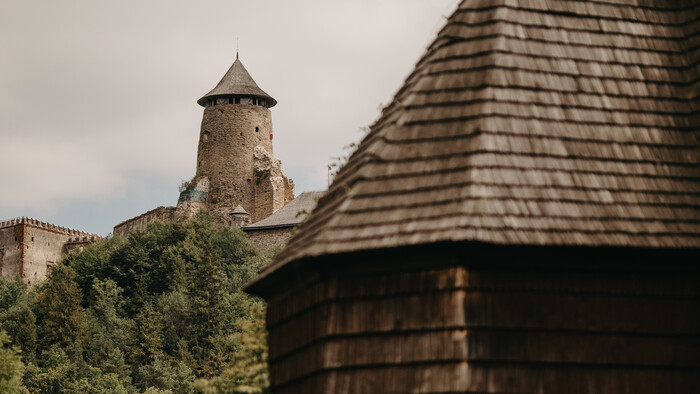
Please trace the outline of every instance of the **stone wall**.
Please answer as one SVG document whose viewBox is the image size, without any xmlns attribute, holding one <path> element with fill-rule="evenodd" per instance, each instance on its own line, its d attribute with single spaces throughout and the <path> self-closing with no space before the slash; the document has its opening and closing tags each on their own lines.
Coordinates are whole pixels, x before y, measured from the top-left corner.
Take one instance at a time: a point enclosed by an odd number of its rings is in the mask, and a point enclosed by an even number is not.
<svg viewBox="0 0 700 394">
<path fill-rule="evenodd" d="M 281 161 L 275 158 L 272 154 L 268 152 L 261 146 L 257 146 L 254 150 L 254 179 L 255 209 L 251 217 L 253 223 L 257 222 L 267 217 L 294 199 L 294 186 L 293 181 L 288 178 L 281 168 Z"/>
<path fill-rule="evenodd" d="M 114 226 L 114 235 L 125 236 L 131 231 L 145 229 L 148 224 L 156 219 L 165 222 L 187 220 L 201 209 L 208 209 L 218 224 L 230 225 L 230 214 L 240 204 L 248 213 L 252 222 L 257 222 L 267 217 L 294 199 L 294 183 L 282 171 L 280 161 L 273 156 L 272 137 L 272 123 L 269 109 L 259 105 L 247 105 L 242 99 L 241 104 L 221 104 L 205 108 L 200 132 L 197 159 L 197 171 L 192 181 L 181 190 L 177 207 L 160 207 Z"/>
<path fill-rule="evenodd" d="M 21 266 L 23 250 L 22 247 L 24 226 L 20 224 L 8 224 L 4 226 L 0 227 L 0 273 L 3 278 L 11 279 L 21 276 Z"/>
<path fill-rule="evenodd" d="M 282 173 L 279 160 L 274 158 L 272 143 L 272 126 L 270 110 L 262 106 L 239 104 L 226 104 L 205 108 L 201 128 L 199 144 L 196 177 L 206 177 L 211 181 L 206 203 L 214 216 L 220 223 L 227 224 L 229 220 L 228 214 L 239 204 L 250 214 L 253 222 L 260 220 L 278 209 L 293 198 L 293 183 Z"/>
<path fill-rule="evenodd" d="M 283 228 L 279 228 L 248 231 L 244 230 L 249 241 L 257 247 L 260 252 L 266 253 L 279 246 L 283 246 L 289 239 L 292 235 L 293 231 L 293 227 L 287 227 Z"/>
<path fill-rule="evenodd" d="M 113 232 L 115 236 L 126 236 L 131 232 L 137 230 L 144 230 L 150 222 L 157 220 L 164 222 L 169 222 L 173 220 L 176 208 L 174 207 L 165 207 L 161 206 L 143 214 L 123 222 L 115 226 Z"/>
<path fill-rule="evenodd" d="M 196 176 L 210 178 L 210 189 L 207 200 L 211 212 L 222 223 L 228 223 L 228 215 L 239 203 L 252 217 L 254 214 L 254 181 L 253 154 L 255 147 L 261 145 L 267 152 L 272 152 L 272 125 L 269 109 L 260 106 L 237 104 L 208 107 L 204 111 L 200 135 Z"/>
<path fill-rule="evenodd" d="M 52 266 L 62 258 L 68 251 L 65 247 L 66 243 L 73 240 L 72 236 L 42 228 L 31 226 L 25 226 L 25 251 L 23 269 L 25 283 L 29 286 L 31 286 L 45 279 Z"/>
<path fill-rule="evenodd" d="M 202 209 L 207 210 L 206 202 L 210 186 L 210 183 L 208 177 L 196 177 L 181 191 L 173 218 L 176 221 L 184 221 L 194 216 Z"/>
<path fill-rule="evenodd" d="M 69 251 L 74 248 L 83 246 L 101 237 L 92 234 L 59 226 L 29 218 L 19 218 L 0 223 L 0 271 L 3 277 L 10 279 L 21 277 L 29 287 L 46 278 L 51 267 Z"/>
</svg>

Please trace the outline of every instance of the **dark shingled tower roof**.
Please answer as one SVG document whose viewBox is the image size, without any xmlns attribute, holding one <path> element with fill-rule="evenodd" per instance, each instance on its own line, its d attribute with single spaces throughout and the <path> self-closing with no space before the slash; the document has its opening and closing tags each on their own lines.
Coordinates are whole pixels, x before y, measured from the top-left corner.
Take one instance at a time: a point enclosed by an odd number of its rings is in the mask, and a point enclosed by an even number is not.
<svg viewBox="0 0 700 394">
<path fill-rule="evenodd" d="M 664 248 L 700 248 L 700 3 L 685 1 L 596 0 L 592 1 L 470 0 L 463 1 L 341 172 L 306 223 L 258 278 L 256 283 L 290 262 L 317 256 L 445 242 L 471 242 L 511 245 Z"/>
<path fill-rule="evenodd" d="M 236 59 L 224 76 L 213 90 L 212 90 L 197 101 L 198 105 L 205 106 L 207 99 L 224 96 L 250 96 L 264 99 L 268 101 L 269 107 L 273 107 L 277 103 L 275 99 L 259 88 L 239 59 L 237 54 Z"/>
</svg>

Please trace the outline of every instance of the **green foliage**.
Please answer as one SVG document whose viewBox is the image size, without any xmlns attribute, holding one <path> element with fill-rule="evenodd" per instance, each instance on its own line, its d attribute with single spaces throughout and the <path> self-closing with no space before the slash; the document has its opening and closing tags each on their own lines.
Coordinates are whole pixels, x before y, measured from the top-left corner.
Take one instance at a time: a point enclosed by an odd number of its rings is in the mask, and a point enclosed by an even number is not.
<svg viewBox="0 0 700 394">
<path fill-rule="evenodd" d="M 152 364 L 140 367 L 138 371 L 139 380 L 143 386 L 154 388 L 161 390 L 169 390 L 175 393 L 194 393 L 192 385 L 194 378 L 192 371 L 186 364 L 180 361 L 176 362 L 170 362 L 159 359 L 155 359 Z"/>
<path fill-rule="evenodd" d="M 190 325 L 190 320 L 192 304 L 190 298 L 182 290 L 174 290 L 164 294 L 158 299 L 157 309 L 162 317 L 163 337 L 163 348 L 170 354 L 176 354 L 182 350 L 189 352 L 185 339 L 189 335 Z M 191 365 L 190 360 L 191 356 L 181 355 L 177 357 Z"/>
<path fill-rule="evenodd" d="M 181 223 L 151 223 L 146 230 L 133 232 L 127 237 L 116 237 L 99 241 L 83 251 L 73 252 L 55 266 L 49 278 L 29 292 L 21 281 L 0 280 L 0 325 L 10 336 L 2 343 L 20 348 L 26 369 L 17 350 L 2 348 L 0 363 L 4 363 L 6 354 L 19 369 L 3 368 L 0 373 L 13 374 L 13 391 L 37 393 L 194 393 L 194 380 L 201 392 L 265 392 L 267 385 L 266 357 L 263 301 L 242 293 L 242 287 L 269 262 L 269 257 L 259 255 L 239 229 L 216 228 L 208 214 L 201 212 L 194 219 Z"/>
<path fill-rule="evenodd" d="M 25 361 L 33 362 L 36 349 L 36 317 L 32 309 L 30 294 L 26 293 L 24 284 L 20 279 L 13 281 L 8 281 L 0 278 L 0 329 L 4 330 L 12 339 L 13 344 L 20 347 Z"/>
<path fill-rule="evenodd" d="M 60 263 L 53 270 L 49 280 L 43 282 L 37 294 L 36 306 L 38 333 L 42 347 L 47 348 L 56 343 L 63 348 L 70 348 L 74 351 L 78 351 L 77 347 L 81 344 L 86 319 L 85 312 L 81 305 L 82 295 L 75 280 L 75 271 L 69 266 Z"/>
<path fill-rule="evenodd" d="M 239 330 L 231 335 L 228 339 L 233 346 L 232 357 L 228 367 L 221 375 L 208 379 L 198 379 L 195 383 L 195 388 L 201 393 L 267 393 L 269 382 L 267 367 L 267 355 L 265 321 L 265 306 L 260 300 L 238 292 L 236 305 L 240 308 L 233 324 Z"/>
<path fill-rule="evenodd" d="M 21 279 L 17 279 L 13 281 L 10 281 L 4 278 L 0 278 L 0 310 L 6 310 L 10 308 L 18 302 L 25 294 L 25 286 Z"/>
<path fill-rule="evenodd" d="M 163 347 L 162 326 L 159 314 L 153 308 L 149 301 L 139 313 L 135 316 L 130 335 L 130 351 L 132 364 L 139 366 L 150 364 L 159 358 L 163 356 Z"/>
<path fill-rule="evenodd" d="M 76 274 L 75 281 L 80 289 L 87 290 L 92 288 L 95 279 L 102 279 L 111 278 L 118 275 L 117 267 L 111 266 L 112 256 L 117 250 L 124 249 L 127 245 L 127 239 L 119 237 L 113 237 L 93 243 L 91 247 L 78 252 L 74 251 L 64 259 L 64 264 L 69 265 L 73 268 Z M 84 294 L 83 306 L 87 308 L 90 294 Z"/>
<path fill-rule="evenodd" d="M 87 365 L 82 367 L 70 359 L 66 353 L 57 345 L 46 351 L 42 358 L 45 360 L 43 368 L 32 365 L 28 367 L 24 377 L 24 383 L 31 393 L 85 393 L 96 394 L 103 393 L 126 394 L 132 392 L 129 381 L 125 380 L 116 373 L 103 371 L 98 368 Z"/>
<path fill-rule="evenodd" d="M 43 367 L 41 368 L 32 364 L 29 365 L 26 372 L 23 380 L 26 387 L 33 393 L 68 393 L 76 391 L 76 384 L 78 379 L 79 367 L 57 343 L 47 350 L 43 351 L 39 358 L 43 360 Z"/>
<path fill-rule="evenodd" d="M 84 358 L 91 365 L 104 369 L 107 363 L 119 363 L 118 358 L 123 356 L 121 349 L 126 348 L 125 339 L 132 324 L 130 320 L 121 317 L 121 313 L 123 301 L 121 297 L 122 291 L 113 280 L 107 279 L 103 281 L 95 279 L 92 286 L 92 295 L 87 313 L 86 333 L 87 337 L 84 346 Z"/>
<path fill-rule="evenodd" d="M 19 352 L 17 348 L 11 348 L 7 346 L 10 341 L 8 336 L 4 331 L 0 331 L 0 393 L 18 393 L 22 392 L 21 380 L 24 368 Z"/>
<path fill-rule="evenodd" d="M 185 191 L 194 189 L 197 184 L 198 180 L 201 178 L 195 175 L 194 177 L 189 180 L 181 180 L 180 184 L 178 188 L 178 189 L 180 193 L 185 192 Z"/>
<path fill-rule="evenodd" d="M 91 368 L 89 376 L 82 378 L 74 385 L 76 393 L 82 393 L 99 394 L 103 393 L 118 394 L 129 394 L 129 389 L 123 383 L 118 375 L 111 373 L 103 374 L 97 368 Z"/>
</svg>

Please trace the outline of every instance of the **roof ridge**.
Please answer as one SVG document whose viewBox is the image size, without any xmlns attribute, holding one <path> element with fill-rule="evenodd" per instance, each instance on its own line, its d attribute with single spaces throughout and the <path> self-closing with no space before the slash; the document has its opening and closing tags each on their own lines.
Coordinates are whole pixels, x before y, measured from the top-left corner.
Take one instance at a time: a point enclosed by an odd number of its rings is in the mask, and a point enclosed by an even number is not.
<svg viewBox="0 0 700 394">
<path fill-rule="evenodd" d="M 595 31 L 588 28 L 583 28 L 567 25 L 552 27 L 544 24 L 514 19 L 496 18 L 480 22 L 470 22 L 458 20 L 451 21 L 445 28 L 452 26 L 479 27 L 501 23 L 505 23 L 530 28 L 546 30 L 561 30 L 569 32 L 581 32 L 597 34 L 607 34 L 602 31 Z M 634 33 L 623 31 L 613 33 L 620 36 L 640 38 L 646 38 L 662 40 L 677 41 L 683 41 L 698 34 L 697 32 L 686 33 L 681 36 L 652 35 L 638 34 L 644 32 L 634 32 Z"/>
<path fill-rule="evenodd" d="M 595 14 L 591 13 L 584 13 L 571 9 L 561 10 L 553 9 L 551 5 L 556 4 L 568 6 L 575 3 L 583 4 L 587 4 L 588 1 L 567 0 L 559 2 L 555 1 L 547 1 L 548 7 L 539 8 L 534 6 L 531 1 L 529 5 L 521 5 L 529 2 L 526 0 L 520 0 L 516 6 L 504 2 L 500 4 L 490 4 L 482 7 L 468 8 L 462 6 L 470 1 L 463 1 L 461 5 L 456 9 L 454 16 L 460 13 L 481 12 L 503 9 L 515 10 L 559 16 L 594 19 L 610 21 L 620 21 L 662 26 L 676 27 L 685 26 L 698 20 L 698 17 L 675 23 L 671 22 L 647 21 L 629 17 L 621 17 Z M 691 9 L 699 8 L 700 5 L 696 4 L 680 10 L 674 9 L 654 9 L 654 11 L 667 13 L 666 17 L 674 17 L 686 10 Z M 622 8 L 634 10 L 640 8 L 635 5 L 622 6 Z M 588 12 L 595 8 L 586 7 Z M 691 14 L 688 18 L 694 18 Z M 595 1 L 590 3 L 596 3 Z"/>
<path fill-rule="evenodd" d="M 599 45 L 587 43 L 581 43 L 564 40 L 557 41 L 544 39 L 533 37 L 521 37 L 507 33 L 500 32 L 491 34 L 475 35 L 467 37 L 456 35 L 445 35 L 454 41 L 452 44 L 459 42 L 477 41 L 490 38 L 503 37 L 513 40 L 551 44 L 563 44 L 569 46 L 579 47 L 598 48 L 621 50 L 637 52 L 645 52 L 660 53 L 670 55 L 683 55 L 696 50 L 700 47 L 700 44 L 682 49 L 675 50 L 665 49 L 659 49 L 641 48 L 630 46 L 622 48 L 613 44 L 605 45 Z M 668 39 L 675 42 L 684 43 L 690 38 L 700 35 L 700 31 L 691 35 L 691 36 Z M 588 32 L 591 34 L 602 34 L 597 32 Z M 644 37 L 644 39 L 650 39 L 650 37 Z M 509 22 L 500 22 L 505 24 Z"/>
</svg>

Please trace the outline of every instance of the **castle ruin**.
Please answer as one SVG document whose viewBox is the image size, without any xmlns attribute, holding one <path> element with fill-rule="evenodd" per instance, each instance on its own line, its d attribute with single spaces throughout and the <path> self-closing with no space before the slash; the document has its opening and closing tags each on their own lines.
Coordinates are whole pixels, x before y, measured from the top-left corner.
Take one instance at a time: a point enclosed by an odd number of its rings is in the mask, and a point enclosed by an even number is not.
<svg viewBox="0 0 700 394">
<path fill-rule="evenodd" d="M 210 211 L 218 223 L 241 228 L 249 234 L 249 238 L 262 250 L 268 250 L 288 239 L 292 230 L 315 205 L 316 199 L 306 195 L 292 206 L 304 213 L 300 215 L 291 215 L 285 211 L 275 216 L 277 211 L 295 199 L 294 182 L 281 170 L 281 163 L 273 154 L 273 132 L 270 108 L 276 105 L 277 101 L 258 86 L 241 62 L 237 54 L 234 62 L 216 86 L 196 102 L 204 108 L 198 143 L 196 173 L 193 179 L 181 187 L 177 207 L 160 207 L 123 222 L 114 227 L 114 235 L 125 236 L 131 231 L 145 229 L 148 223 L 157 220 L 168 222 L 188 219 L 201 209 Z M 256 223 L 275 222 L 274 228 Z M 311 192 L 313 196 L 318 196 L 321 192 Z"/>
<path fill-rule="evenodd" d="M 198 146 L 196 179 L 208 179 L 210 184 L 207 199 L 207 205 L 216 218 L 227 221 L 230 214 L 239 204 L 249 213 L 253 222 L 261 220 L 283 206 L 294 198 L 294 184 L 281 169 L 281 163 L 273 155 L 273 134 L 270 108 L 277 104 L 276 100 L 259 88 L 237 56 L 236 60 L 215 88 L 198 100 L 198 104 L 205 107 Z"/>
<path fill-rule="evenodd" d="M 218 224 L 242 228 L 253 243 L 262 251 L 270 250 L 283 243 L 291 236 L 292 231 L 314 207 L 321 192 L 306 192 L 295 199 L 293 181 L 281 170 L 281 162 L 273 156 L 273 134 L 270 108 L 277 104 L 276 100 L 259 88 L 237 56 L 235 61 L 215 88 L 196 102 L 204 108 L 198 146 L 196 176 L 181 188 L 177 205 L 173 207 L 161 206 L 116 225 L 113 232 L 115 236 L 126 236 L 132 231 L 145 229 L 150 222 L 157 221 L 167 222 L 185 220 L 203 208 L 210 211 Z M 82 248 L 102 237 L 29 218 L 19 218 L 0 222 L 0 276 L 7 278 L 22 278 L 29 287 L 46 278 L 54 264 L 74 248 Z M 279 211 L 293 200 L 294 204 Z"/>
<path fill-rule="evenodd" d="M 11 279 L 21 278 L 29 287 L 46 278 L 55 263 L 71 251 L 75 249 L 81 249 L 97 239 L 102 238 L 97 235 L 56 225 L 30 218 L 23 217 L 4 221 L 0 221 L 0 276 Z"/>
</svg>

